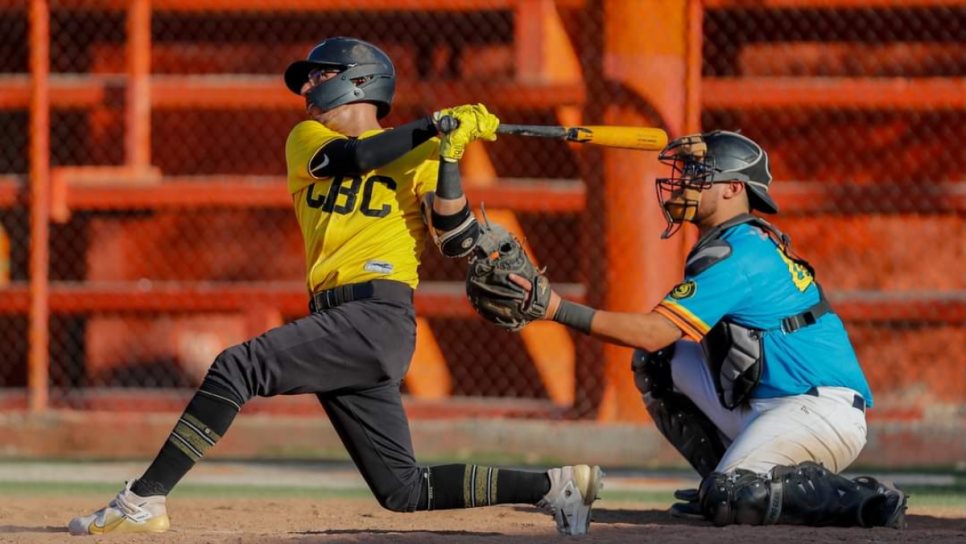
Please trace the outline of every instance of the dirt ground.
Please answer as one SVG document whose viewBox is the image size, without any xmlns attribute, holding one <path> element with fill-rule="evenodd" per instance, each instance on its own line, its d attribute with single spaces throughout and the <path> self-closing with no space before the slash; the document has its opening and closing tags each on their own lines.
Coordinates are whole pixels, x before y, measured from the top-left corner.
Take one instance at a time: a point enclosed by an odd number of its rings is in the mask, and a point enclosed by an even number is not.
<svg viewBox="0 0 966 544">
<path fill-rule="evenodd" d="M 0 543 L 108 542 L 205 544 L 238 543 L 360 543 L 377 542 L 428 543 L 527 543 L 558 542 L 566 538 L 556 534 L 551 518 L 533 508 L 513 506 L 411 514 L 398 514 L 384 511 L 371 499 L 292 500 L 183 498 L 168 505 L 173 527 L 170 532 L 158 535 L 114 535 L 106 537 L 70 537 L 65 526 L 71 516 L 94 509 L 98 498 L 85 497 L 5 499 L 0 502 Z M 706 524 L 669 518 L 663 505 L 601 501 L 594 511 L 591 534 L 577 538 L 578 542 L 595 543 L 655 542 L 666 543 L 714 542 L 720 544 L 757 542 L 806 543 L 883 542 L 966 543 L 966 520 L 961 509 L 911 509 L 906 530 L 733 526 L 719 529 Z"/>
</svg>

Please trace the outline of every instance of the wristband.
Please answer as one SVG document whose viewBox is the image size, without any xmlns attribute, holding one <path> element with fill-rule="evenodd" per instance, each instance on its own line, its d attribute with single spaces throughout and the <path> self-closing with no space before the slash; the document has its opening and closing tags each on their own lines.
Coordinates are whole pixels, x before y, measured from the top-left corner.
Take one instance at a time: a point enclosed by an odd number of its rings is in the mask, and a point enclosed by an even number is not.
<svg viewBox="0 0 966 544">
<path fill-rule="evenodd" d="M 586 334 L 590 334 L 592 321 L 596 311 L 587 306 L 562 299 L 555 314 L 552 319 L 555 321 L 578 330 Z"/>
</svg>

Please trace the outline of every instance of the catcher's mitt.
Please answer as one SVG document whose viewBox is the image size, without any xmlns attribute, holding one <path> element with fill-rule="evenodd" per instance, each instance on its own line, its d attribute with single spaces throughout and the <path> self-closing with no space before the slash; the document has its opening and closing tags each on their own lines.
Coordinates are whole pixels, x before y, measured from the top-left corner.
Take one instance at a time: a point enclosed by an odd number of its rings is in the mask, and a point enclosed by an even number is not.
<svg viewBox="0 0 966 544">
<path fill-rule="evenodd" d="M 535 267 L 519 241 L 504 228 L 486 221 L 481 227 L 481 237 L 470 255 L 466 281 L 466 292 L 472 306 L 483 318 L 510 331 L 518 331 L 531 321 L 545 317 L 551 292 L 548 279 Z M 510 281 L 509 274 L 516 274 L 530 281 L 533 287 L 530 292 Z"/>
</svg>

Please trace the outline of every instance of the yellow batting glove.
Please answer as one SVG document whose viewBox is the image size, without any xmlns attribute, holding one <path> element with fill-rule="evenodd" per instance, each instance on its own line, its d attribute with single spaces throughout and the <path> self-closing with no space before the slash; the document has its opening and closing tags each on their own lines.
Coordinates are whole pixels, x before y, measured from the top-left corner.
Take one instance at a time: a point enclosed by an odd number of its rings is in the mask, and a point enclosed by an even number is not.
<svg viewBox="0 0 966 544">
<path fill-rule="evenodd" d="M 461 159 L 465 151 L 465 147 L 474 139 L 471 131 L 467 130 L 463 130 L 462 126 L 447 134 L 442 134 L 440 142 L 439 153 L 441 158 L 449 162 L 455 162 Z"/>
<path fill-rule="evenodd" d="M 499 118 L 489 113 L 483 104 L 476 105 L 465 105 L 443 110 L 442 114 L 452 116 L 458 123 L 457 128 L 442 136 L 440 150 L 440 154 L 443 159 L 454 162 L 461 158 L 467 144 L 477 139 L 492 141 L 496 140 L 496 130 L 499 125 Z"/>
<path fill-rule="evenodd" d="M 482 104 L 478 104 L 473 111 L 476 118 L 477 138 L 487 141 L 493 141 L 497 140 L 496 131 L 501 123 L 498 117 L 488 112 L 486 107 Z"/>
</svg>

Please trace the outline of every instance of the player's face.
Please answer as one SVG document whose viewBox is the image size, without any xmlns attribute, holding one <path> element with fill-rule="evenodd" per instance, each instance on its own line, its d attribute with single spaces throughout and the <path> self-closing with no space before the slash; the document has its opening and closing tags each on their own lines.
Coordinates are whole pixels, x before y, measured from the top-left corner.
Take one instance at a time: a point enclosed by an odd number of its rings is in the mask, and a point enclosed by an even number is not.
<svg viewBox="0 0 966 544">
<path fill-rule="evenodd" d="M 317 69 L 310 72 L 307 80 L 302 86 L 299 93 L 306 99 L 306 113 L 312 118 L 324 123 L 323 119 L 326 114 L 320 108 L 309 101 L 308 93 L 323 82 L 335 77 L 339 72 L 339 70 L 331 69 Z"/>
<path fill-rule="evenodd" d="M 693 224 L 700 225 L 705 221 L 716 213 L 718 209 L 718 203 L 725 185 L 716 183 L 705 190 L 700 192 L 696 211 L 694 215 L 690 220 Z"/>
<path fill-rule="evenodd" d="M 661 238 L 669 238 L 686 222 L 698 223 L 705 214 L 713 213 L 716 208 L 716 203 L 707 204 L 715 197 L 705 194 L 713 187 L 712 179 L 714 171 L 713 158 L 707 155 L 707 147 L 701 135 L 689 135 L 677 139 L 668 144 L 659 156 L 660 162 L 670 167 L 669 176 L 656 179 L 658 198 L 668 226 Z"/>
</svg>

